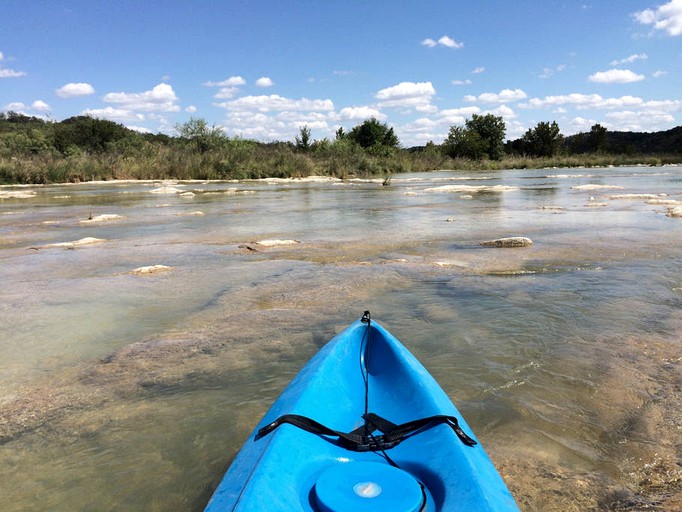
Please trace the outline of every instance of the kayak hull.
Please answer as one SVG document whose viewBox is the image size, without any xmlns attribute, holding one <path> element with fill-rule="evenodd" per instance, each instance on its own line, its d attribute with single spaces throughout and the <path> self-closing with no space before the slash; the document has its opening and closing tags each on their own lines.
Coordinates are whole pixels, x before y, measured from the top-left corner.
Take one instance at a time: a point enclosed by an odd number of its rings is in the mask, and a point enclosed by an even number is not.
<svg viewBox="0 0 682 512">
<path fill-rule="evenodd" d="M 262 511 L 387 510 L 380 500 L 391 498 L 393 477 L 386 477 L 377 498 L 361 496 L 363 492 L 373 493 L 371 477 L 360 478 L 358 490 L 339 497 L 339 506 L 329 508 L 324 500 L 334 500 L 336 489 L 327 492 L 329 482 L 342 477 L 329 477 L 329 473 L 350 474 L 374 468 L 380 473 L 384 470 L 380 465 L 399 468 L 419 484 L 421 502 L 427 502 L 425 510 L 518 510 L 516 503 L 481 445 L 466 446 L 449 426 L 442 424 L 417 432 L 383 453 L 370 451 L 360 452 L 349 449 L 327 436 L 313 434 L 286 423 L 264 437 L 256 439 L 257 432 L 283 415 L 294 414 L 308 417 L 334 430 L 350 432 L 364 424 L 363 416 L 368 410 L 396 424 L 436 415 L 454 416 L 467 435 L 475 438 L 465 421 L 446 394 L 419 361 L 390 333 L 374 321 L 367 323 L 359 320 L 328 342 L 307 364 L 280 395 L 242 447 L 206 507 L 206 511 Z M 405 499 L 405 508 L 390 506 L 396 512 L 413 509 L 412 496 Z M 423 503 L 413 510 L 424 510 Z"/>
</svg>

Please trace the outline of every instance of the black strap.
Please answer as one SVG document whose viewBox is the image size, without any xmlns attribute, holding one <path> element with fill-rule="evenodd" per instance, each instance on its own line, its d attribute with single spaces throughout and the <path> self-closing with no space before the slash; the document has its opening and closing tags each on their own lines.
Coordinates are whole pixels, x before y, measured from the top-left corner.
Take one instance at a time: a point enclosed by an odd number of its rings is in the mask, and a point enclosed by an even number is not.
<svg viewBox="0 0 682 512">
<path fill-rule="evenodd" d="M 346 433 L 329 428 L 310 418 L 301 415 L 289 414 L 281 416 L 271 423 L 260 429 L 255 436 L 255 440 L 259 440 L 273 431 L 283 424 L 287 423 L 317 435 L 337 437 L 339 442 L 347 448 L 356 451 L 374 451 L 392 448 L 411 435 L 440 424 L 445 424 L 451 427 L 460 440 L 467 446 L 473 446 L 478 443 L 467 435 L 459 426 L 457 417 L 444 415 L 437 415 L 419 419 L 397 425 L 373 413 L 362 415 L 365 421 L 364 425 L 350 432 Z M 374 436 L 375 431 L 381 431 L 382 435 Z"/>
</svg>

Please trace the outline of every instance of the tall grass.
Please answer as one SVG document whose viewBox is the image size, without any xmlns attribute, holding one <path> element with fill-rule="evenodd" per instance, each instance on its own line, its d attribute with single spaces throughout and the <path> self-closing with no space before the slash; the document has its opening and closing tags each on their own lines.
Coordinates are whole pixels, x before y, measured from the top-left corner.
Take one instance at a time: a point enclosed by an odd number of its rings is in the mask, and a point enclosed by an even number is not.
<svg viewBox="0 0 682 512">
<path fill-rule="evenodd" d="M 447 170 L 479 171 L 507 169 L 592 167 L 676 164 L 682 163 L 682 155 L 663 155 L 649 156 L 598 154 L 564 155 L 550 158 L 506 157 L 498 161 L 483 160 L 453 159 L 445 155 L 435 146 L 421 151 L 391 150 L 376 152 L 368 151 L 346 141 L 316 143 L 306 151 L 298 150 L 291 144 L 279 143 L 266 145 L 247 140 L 231 139 L 220 146 L 203 152 L 191 146 L 146 143 L 120 151 L 98 153 L 76 152 L 67 156 L 55 151 L 16 154 L 0 153 L 0 184 L 33 183 L 39 184 L 121 179 L 176 179 L 227 180 L 272 177 L 303 177 L 313 175 L 333 176 L 344 179 L 357 175 L 370 175 L 385 176 L 395 173 L 421 172 L 440 169 Z"/>
</svg>

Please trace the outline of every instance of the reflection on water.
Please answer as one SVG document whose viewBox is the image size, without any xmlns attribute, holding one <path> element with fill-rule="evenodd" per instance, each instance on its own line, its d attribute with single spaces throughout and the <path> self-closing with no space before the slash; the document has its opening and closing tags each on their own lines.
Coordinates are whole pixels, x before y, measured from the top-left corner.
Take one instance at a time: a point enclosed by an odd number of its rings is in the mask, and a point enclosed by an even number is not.
<svg viewBox="0 0 682 512">
<path fill-rule="evenodd" d="M 500 171 L 472 177 L 447 172 L 394 176 L 388 188 L 379 181 L 282 181 L 166 184 L 168 194 L 151 193 L 160 183 L 111 183 L 0 189 L 0 445 L 0 501 L 3 510 L 84 510 L 200 510 L 246 436 L 283 387 L 322 344 L 367 309 L 420 358 L 455 401 L 485 445 L 523 510 L 672 509 L 682 506 L 681 468 L 680 337 L 682 330 L 682 220 L 665 216 L 670 203 L 682 200 L 680 168 Z M 534 246 L 520 249 L 488 249 L 479 242 L 507 236 L 529 236 Z M 167 271 L 140 275 L 132 270 L 151 265 L 168 265 Z M 616 194 L 649 194 L 667 204 L 640 197 L 614 198 Z M 98 238 L 100 243 L 49 246 Z M 17 190 L 36 193 L 9 198 Z"/>
</svg>

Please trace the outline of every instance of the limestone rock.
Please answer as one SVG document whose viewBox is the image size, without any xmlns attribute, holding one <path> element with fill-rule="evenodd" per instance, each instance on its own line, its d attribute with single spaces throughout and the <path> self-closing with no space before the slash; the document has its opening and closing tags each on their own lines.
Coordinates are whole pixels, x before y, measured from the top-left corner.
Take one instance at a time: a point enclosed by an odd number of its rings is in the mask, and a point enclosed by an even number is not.
<svg viewBox="0 0 682 512">
<path fill-rule="evenodd" d="M 506 237 L 493 240 L 481 242 L 480 245 L 488 247 L 507 248 L 527 247 L 533 245 L 533 241 L 526 237 Z"/>
</svg>

